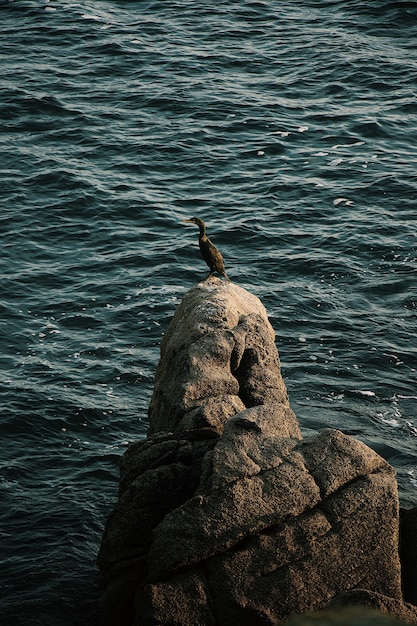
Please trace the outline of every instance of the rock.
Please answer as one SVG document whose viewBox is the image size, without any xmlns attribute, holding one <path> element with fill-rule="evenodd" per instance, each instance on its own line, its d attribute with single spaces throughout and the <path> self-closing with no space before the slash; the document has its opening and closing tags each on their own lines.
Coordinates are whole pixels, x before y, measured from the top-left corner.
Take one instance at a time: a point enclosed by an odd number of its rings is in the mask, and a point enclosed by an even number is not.
<svg viewBox="0 0 417 626">
<path fill-rule="evenodd" d="M 402 604 L 400 561 L 398 555 L 398 497 L 394 472 L 387 462 L 361 442 L 329 428 L 310 440 L 303 440 L 283 382 L 272 328 L 260 300 L 235 285 L 211 278 L 186 293 L 164 337 L 149 414 L 150 423 L 147 440 L 131 445 L 122 458 L 119 499 L 107 522 L 98 559 L 102 585 L 103 626 L 255 626 L 276 625 L 293 615 L 322 609 L 342 593 L 359 587 L 392 600 L 392 607 Z"/>
<path fill-rule="evenodd" d="M 156 373 L 154 390 L 149 409 L 149 435 L 160 431 L 173 432 L 177 435 L 206 427 L 221 435 L 224 425 L 229 418 L 247 408 L 268 403 L 284 404 L 290 412 L 286 390 L 280 372 L 279 356 L 275 344 L 275 334 L 268 320 L 264 306 L 256 297 L 236 285 L 213 278 L 197 285 L 187 293 L 178 308 L 161 343 L 161 357 Z M 297 421 L 293 415 L 293 428 L 299 431 Z"/>
<path fill-rule="evenodd" d="M 255 447 L 243 432 L 238 434 L 240 455 L 236 455 L 232 447 L 230 456 L 223 445 L 220 452 L 215 449 L 209 460 L 212 465 L 211 481 L 205 481 L 205 487 L 209 486 L 209 491 L 203 495 L 199 488 L 196 495 L 166 516 L 155 530 L 153 541 L 149 554 L 150 579 L 154 581 L 164 578 L 185 567 L 223 553 L 229 549 L 234 549 L 244 539 L 273 525 L 281 523 L 290 515 L 300 515 L 319 501 L 319 491 L 312 477 L 306 472 L 302 457 L 293 447 L 284 444 L 275 451 L 276 465 L 263 467 L 251 461 L 250 455 Z M 232 479 L 227 474 L 225 481 L 221 480 L 221 468 L 234 466 L 234 473 L 238 478 Z M 182 530 L 178 534 L 179 524 Z"/>
<path fill-rule="evenodd" d="M 186 623 L 195 626 L 215 626 L 217 622 L 207 599 L 210 595 L 210 588 L 203 572 L 197 570 L 189 569 L 184 574 L 180 573 L 172 580 L 164 582 L 157 586 L 147 585 L 138 596 L 136 604 L 137 608 L 137 616 L 132 626 L 142 626 L 142 624 L 179 625 Z"/>
<path fill-rule="evenodd" d="M 107 522 L 98 557 L 98 563 L 101 571 L 108 578 L 109 570 L 133 559 L 146 555 L 152 542 L 152 532 L 170 511 L 174 510 L 194 496 L 200 480 L 202 460 L 215 443 L 211 439 L 205 442 L 182 440 L 177 440 L 171 435 L 159 435 L 129 447 L 122 459 L 119 499 Z"/>
<path fill-rule="evenodd" d="M 322 608 L 340 591 L 360 586 L 401 599 L 400 569 L 397 551 L 398 535 L 398 516 L 396 486 L 393 472 L 389 465 L 364 445 L 359 443 L 336 431 L 327 431 L 318 439 L 309 443 L 309 460 L 320 455 L 322 464 L 335 468 L 334 490 L 321 498 L 321 477 L 308 469 L 302 453 L 307 446 L 294 440 L 276 437 L 274 447 L 269 443 L 270 452 L 265 455 L 265 462 L 260 459 L 262 434 L 257 433 L 259 446 L 256 450 L 251 431 L 232 427 L 237 417 L 227 424 L 227 430 L 234 430 L 234 444 L 228 431 L 228 451 L 222 436 L 210 455 L 212 482 L 205 480 L 195 496 L 167 515 L 154 531 L 153 542 L 148 555 L 150 582 L 144 602 L 156 597 L 167 607 L 177 592 L 177 574 L 181 574 L 183 581 L 188 569 L 196 587 L 208 590 L 206 600 L 216 625 L 278 623 L 292 614 Z M 356 474 L 342 470 L 341 459 L 346 456 L 357 469 Z M 183 614 L 181 624 L 192 625 L 193 621 Z M 145 613 L 153 613 L 147 605 Z"/>
</svg>

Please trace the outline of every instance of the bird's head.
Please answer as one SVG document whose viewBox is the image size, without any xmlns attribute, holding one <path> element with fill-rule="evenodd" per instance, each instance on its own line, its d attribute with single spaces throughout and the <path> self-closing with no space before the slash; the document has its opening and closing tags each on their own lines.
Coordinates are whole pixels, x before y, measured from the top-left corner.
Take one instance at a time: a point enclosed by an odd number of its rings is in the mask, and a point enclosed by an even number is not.
<svg viewBox="0 0 417 626">
<path fill-rule="evenodd" d="M 205 224 L 203 220 L 199 218 L 195 217 L 191 217 L 193 218 L 183 220 L 184 223 L 192 223 L 196 225 L 200 228 L 200 230 L 205 228 Z"/>
</svg>

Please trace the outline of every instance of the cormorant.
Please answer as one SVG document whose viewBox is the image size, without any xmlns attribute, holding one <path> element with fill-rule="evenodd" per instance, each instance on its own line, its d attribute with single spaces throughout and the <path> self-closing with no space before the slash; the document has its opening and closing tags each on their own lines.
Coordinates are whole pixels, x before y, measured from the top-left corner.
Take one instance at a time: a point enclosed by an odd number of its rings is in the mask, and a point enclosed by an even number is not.
<svg viewBox="0 0 417 626">
<path fill-rule="evenodd" d="M 221 253 L 206 235 L 206 226 L 204 221 L 199 218 L 193 217 L 190 219 L 184 219 L 183 222 L 196 224 L 199 228 L 199 245 L 201 254 L 204 260 L 210 269 L 210 272 L 207 278 L 209 278 L 216 272 L 225 277 L 228 282 L 230 280 L 226 273 L 224 266 L 224 261 Z"/>
</svg>

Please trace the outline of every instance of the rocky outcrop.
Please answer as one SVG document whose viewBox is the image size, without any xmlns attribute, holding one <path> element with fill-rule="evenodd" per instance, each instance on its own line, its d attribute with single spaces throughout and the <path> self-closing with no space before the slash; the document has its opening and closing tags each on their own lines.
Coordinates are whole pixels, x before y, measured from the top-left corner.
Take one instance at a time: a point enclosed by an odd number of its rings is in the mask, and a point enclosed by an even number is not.
<svg viewBox="0 0 417 626">
<path fill-rule="evenodd" d="M 288 408 L 288 419 L 290 412 L 285 386 L 280 373 L 279 359 L 274 340 L 275 335 L 262 304 L 255 296 L 231 283 L 222 283 L 217 279 L 211 279 L 190 290 L 179 306 L 161 344 L 161 357 L 156 373 L 154 391 L 149 410 L 149 435 L 159 432 L 173 432 L 176 436 L 206 429 L 220 435 L 224 425 L 230 417 L 250 407 L 262 405 L 282 405 Z M 297 421 L 293 413 L 293 420 L 287 419 L 296 436 L 300 436 Z"/>
<path fill-rule="evenodd" d="M 399 512 L 396 481 L 392 468 L 369 447 L 331 428 L 312 439 L 303 440 L 283 383 L 273 330 L 260 300 L 233 284 L 211 278 L 188 292 L 179 306 L 161 344 L 161 352 L 149 414 L 149 433 L 146 440 L 132 445 L 122 458 L 119 499 L 106 525 L 99 556 L 103 592 L 101 609 L 103 626 L 170 626 L 259 626 L 278 624 L 292 615 L 324 608 L 347 590 L 361 589 L 390 599 L 397 607 L 403 603 L 398 545 Z"/>
</svg>

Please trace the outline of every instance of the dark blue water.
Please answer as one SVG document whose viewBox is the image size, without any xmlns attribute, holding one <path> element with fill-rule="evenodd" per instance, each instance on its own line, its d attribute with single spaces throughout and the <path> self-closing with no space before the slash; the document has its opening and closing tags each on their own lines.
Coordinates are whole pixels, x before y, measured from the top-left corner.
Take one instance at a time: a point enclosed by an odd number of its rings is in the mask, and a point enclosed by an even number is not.
<svg viewBox="0 0 417 626">
<path fill-rule="evenodd" d="M 1 440 L 0 467 L 1 623 L 7 626 L 93 624 L 97 591 L 95 560 L 104 524 L 117 496 L 118 460 L 128 443 L 144 437 L 160 338 L 184 292 L 207 273 L 197 249 L 197 230 L 180 222 L 194 214 L 207 220 L 209 234 L 223 251 L 230 279 L 262 298 L 274 326 L 291 403 L 306 435 L 326 427 L 337 427 L 374 447 L 396 467 L 402 505 L 411 507 L 417 503 L 417 101 L 417 3 L 377 1 L 183 1 L 91 2 L 15 0 L 0 6 L 1 53 L 0 136 L 1 198 Z"/>
</svg>

